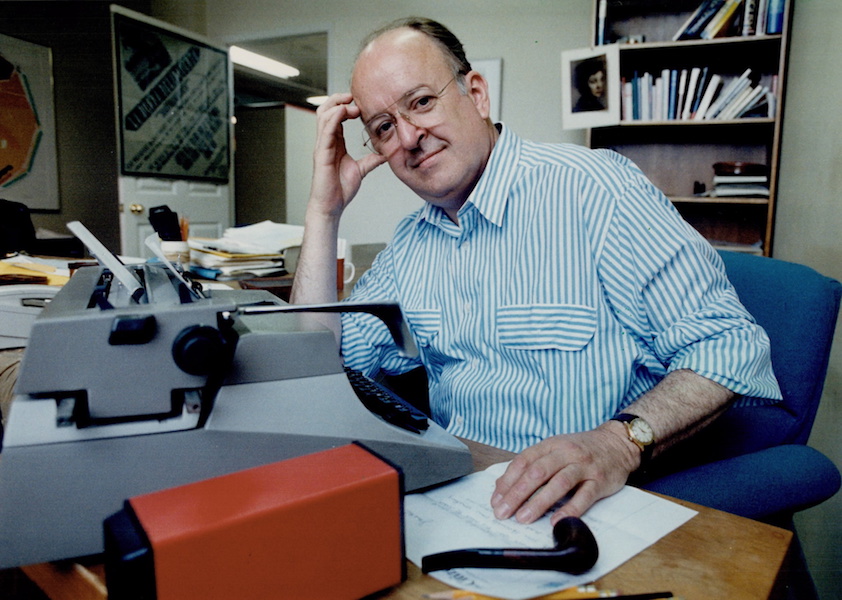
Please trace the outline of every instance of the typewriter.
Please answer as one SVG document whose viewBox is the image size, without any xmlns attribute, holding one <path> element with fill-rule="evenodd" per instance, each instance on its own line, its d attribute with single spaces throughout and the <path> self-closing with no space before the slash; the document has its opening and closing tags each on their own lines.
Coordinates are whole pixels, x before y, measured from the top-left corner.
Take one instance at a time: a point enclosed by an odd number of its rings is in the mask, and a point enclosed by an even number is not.
<svg viewBox="0 0 842 600">
<path fill-rule="evenodd" d="M 201 290 L 167 265 L 120 266 L 118 275 L 105 265 L 81 268 L 34 320 L 0 454 L 0 568 L 102 553 L 102 522 L 130 497 L 359 441 L 403 471 L 405 491 L 417 490 L 462 476 L 472 470 L 471 454 L 461 442 L 359 374 L 346 372 L 339 358 L 333 333 L 317 323 L 310 312 L 360 310 L 380 316 L 400 342 L 409 343 L 397 305 L 333 304 L 304 307 L 286 304 L 268 292 L 257 290 Z"/>
</svg>

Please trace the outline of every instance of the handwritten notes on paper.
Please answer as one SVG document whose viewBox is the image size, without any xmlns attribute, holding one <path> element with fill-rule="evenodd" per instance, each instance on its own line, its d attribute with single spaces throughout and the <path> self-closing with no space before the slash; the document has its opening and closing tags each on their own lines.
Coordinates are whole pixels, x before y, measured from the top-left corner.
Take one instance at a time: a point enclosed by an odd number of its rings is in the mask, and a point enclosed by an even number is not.
<svg viewBox="0 0 842 600">
<path fill-rule="evenodd" d="M 608 573 L 697 514 L 690 509 L 640 490 L 627 486 L 618 493 L 595 504 L 583 518 L 598 541 L 600 555 L 595 567 L 583 575 L 575 576 L 557 572 L 545 571 L 465 568 L 434 572 L 430 574 L 451 586 L 511 600 L 524 600 L 565 588 L 590 582 Z M 422 557 L 437 552 L 470 547 L 511 547 L 548 548 L 553 546 L 552 531 L 548 515 L 530 525 L 519 524 L 513 519 L 500 521 L 493 516 L 490 501 L 495 482 L 507 466 L 503 463 L 425 493 L 407 495 L 405 500 L 406 557 L 420 566 Z"/>
</svg>

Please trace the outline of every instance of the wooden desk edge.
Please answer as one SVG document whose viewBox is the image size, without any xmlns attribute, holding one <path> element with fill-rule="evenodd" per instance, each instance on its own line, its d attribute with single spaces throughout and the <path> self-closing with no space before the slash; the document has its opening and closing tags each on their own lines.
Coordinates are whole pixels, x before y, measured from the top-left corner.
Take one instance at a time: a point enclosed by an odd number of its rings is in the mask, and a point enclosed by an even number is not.
<svg viewBox="0 0 842 600">
<path fill-rule="evenodd" d="M 696 517 L 596 582 L 599 587 L 606 589 L 622 589 L 624 593 L 636 593 L 668 588 L 688 600 L 696 598 L 764 599 L 770 596 L 792 540 L 792 532 L 674 498 L 666 498 L 700 513 Z M 107 596 L 102 565 L 62 564 L 44 563 L 22 567 L 23 572 L 53 600 L 106 600 Z M 371 597 L 395 600 L 416 600 L 426 593 L 451 589 L 444 584 L 424 574 L 413 563 L 408 563 L 408 578 L 401 585 Z M 470 441 L 465 441 L 473 456 L 475 472 L 511 458 L 514 454 Z M 696 554 L 711 544 L 711 539 L 723 543 L 716 549 L 716 568 L 711 567 L 710 555 L 705 563 Z M 742 527 L 734 527 L 735 519 Z M 713 571 L 721 571 L 719 578 Z"/>
</svg>

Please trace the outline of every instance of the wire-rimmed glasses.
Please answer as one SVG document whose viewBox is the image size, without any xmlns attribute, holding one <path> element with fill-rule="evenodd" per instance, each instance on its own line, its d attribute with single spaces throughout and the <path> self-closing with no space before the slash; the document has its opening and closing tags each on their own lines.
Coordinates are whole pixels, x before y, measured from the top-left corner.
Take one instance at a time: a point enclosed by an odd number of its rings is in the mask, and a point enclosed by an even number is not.
<svg viewBox="0 0 842 600">
<path fill-rule="evenodd" d="M 389 154 L 397 142 L 397 115 L 415 127 L 427 127 L 436 124 L 438 102 L 449 86 L 457 77 L 452 77 L 438 92 L 434 92 L 427 86 L 421 86 L 408 92 L 382 112 L 365 123 L 363 132 L 364 144 L 372 152 L 383 155 Z M 394 115 L 386 111 L 393 106 L 397 107 Z"/>
</svg>

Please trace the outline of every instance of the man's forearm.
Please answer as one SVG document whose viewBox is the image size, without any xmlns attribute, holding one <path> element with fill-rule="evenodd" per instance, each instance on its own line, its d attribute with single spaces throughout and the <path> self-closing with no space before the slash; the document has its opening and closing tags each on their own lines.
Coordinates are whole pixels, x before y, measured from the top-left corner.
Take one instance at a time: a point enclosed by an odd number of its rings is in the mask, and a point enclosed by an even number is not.
<svg viewBox="0 0 842 600">
<path fill-rule="evenodd" d="M 657 385 L 624 410 L 643 418 L 653 427 L 657 442 L 654 450 L 656 454 L 703 429 L 725 411 L 735 397 L 734 393 L 723 386 L 692 371 L 684 369 L 671 372 Z"/>
<path fill-rule="evenodd" d="M 294 304 L 317 304 L 337 301 L 336 270 L 339 217 L 316 215 L 308 213 L 305 222 L 305 232 L 298 263 L 296 267 L 290 301 Z M 341 328 L 339 316 L 335 314 L 321 314 L 317 316 L 321 322 L 333 330 L 338 342 L 340 338 Z"/>
</svg>

